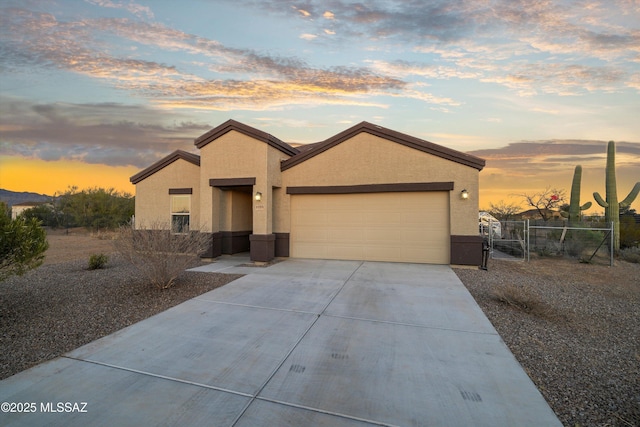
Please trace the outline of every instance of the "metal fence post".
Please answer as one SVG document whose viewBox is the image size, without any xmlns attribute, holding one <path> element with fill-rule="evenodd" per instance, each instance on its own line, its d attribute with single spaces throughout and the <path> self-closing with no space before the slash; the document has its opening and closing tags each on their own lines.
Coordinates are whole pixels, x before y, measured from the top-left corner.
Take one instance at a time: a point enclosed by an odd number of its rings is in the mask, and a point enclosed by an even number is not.
<svg viewBox="0 0 640 427">
<path fill-rule="evenodd" d="M 614 257 L 613 258 L 614 249 L 613 244 L 614 246 L 614 223 L 615 222 L 611 221 L 610 226 L 610 267 L 613 267 Z"/>
<path fill-rule="evenodd" d="M 527 218 L 524 223 L 524 233 L 525 245 L 527 249 L 527 261 L 528 263 L 531 259 L 528 257 L 531 253 L 531 237 L 529 234 L 529 221 Z"/>
</svg>

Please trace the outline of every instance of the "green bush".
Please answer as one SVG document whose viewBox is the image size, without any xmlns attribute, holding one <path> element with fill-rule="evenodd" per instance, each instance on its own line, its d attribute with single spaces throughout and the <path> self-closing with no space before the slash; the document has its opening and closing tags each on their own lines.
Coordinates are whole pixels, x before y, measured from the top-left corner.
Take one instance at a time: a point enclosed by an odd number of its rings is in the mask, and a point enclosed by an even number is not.
<svg viewBox="0 0 640 427">
<path fill-rule="evenodd" d="M 108 257 L 106 255 L 102 254 L 94 254 L 90 256 L 89 261 L 89 270 L 92 270 L 101 269 L 105 267 L 108 261 Z"/>
<path fill-rule="evenodd" d="M 636 224 L 635 219 L 632 215 L 621 215 L 620 220 L 620 244 L 621 248 L 632 248 L 640 245 L 640 224 Z"/>
<path fill-rule="evenodd" d="M 620 254 L 620 258 L 625 261 L 633 263 L 640 263 L 640 247 L 630 247 L 628 248 L 622 249 L 619 254 Z"/>
<path fill-rule="evenodd" d="M 586 252 L 593 252 L 601 243 L 604 237 L 604 233 L 600 231 L 586 230 L 571 230 L 567 233 L 564 245 L 565 252 L 572 257 L 578 257 L 582 255 Z"/>
<path fill-rule="evenodd" d="M 31 269 L 38 267 L 44 261 L 45 253 L 49 245 L 46 239 L 46 233 L 35 218 L 28 219 L 20 216 L 15 220 L 11 219 L 11 214 L 4 202 L 0 202 L 0 282 L 12 275 L 21 275 Z"/>
</svg>

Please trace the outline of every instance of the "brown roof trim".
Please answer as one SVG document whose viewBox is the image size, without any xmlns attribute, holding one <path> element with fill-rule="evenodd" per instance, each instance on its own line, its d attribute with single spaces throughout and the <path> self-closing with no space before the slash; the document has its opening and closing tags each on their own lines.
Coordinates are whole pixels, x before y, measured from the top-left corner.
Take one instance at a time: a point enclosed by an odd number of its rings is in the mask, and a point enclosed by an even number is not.
<svg viewBox="0 0 640 427">
<path fill-rule="evenodd" d="M 311 186 L 287 187 L 286 194 L 346 194 L 369 193 L 392 192 L 414 192 L 437 191 L 452 191 L 454 187 L 454 182 L 427 182 L 425 183 L 403 183 L 381 184 L 350 185 L 346 186 Z"/>
<path fill-rule="evenodd" d="M 237 131 L 250 137 L 266 143 L 270 146 L 290 156 L 293 156 L 299 153 L 299 150 L 271 135 L 267 133 L 249 126 L 233 120 L 228 120 L 228 121 L 216 127 L 199 137 L 195 139 L 194 144 L 200 149 L 216 139 L 233 130 Z"/>
<path fill-rule="evenodd" d="M 297 165 L 353 137 L 362 132 L 365 132 L 403 145 L 430 154 L 458 163 L 480 170 L 484 168 L 485 164 L 485 160 L 480 158 L 401 133 L 366 122 L 362 122 L 320 143 L 315 144 L 310 149 L 303 151 L 299 154 L 288 159 L 281 164 L 282 171 Z"/>
<path fill-rule="evenodd" d="M 186 152 L 182 150 L 177 150 L 153 164 L 130 178 L 130 183 L 136 184 L 174 162 L 181 159 L 200 167 L 200 158 L 198 155 Z"/>
<path fill-rule="evenodd" d="M 168 190 L 168 194 L 173 195 L 189 195 L 193 194 L 193 189 L 191 188 L 171 188 Z"/>
<path fill-rule="evenodd" d="M 255 185 L 256 181 L 256 177 L 249 177 L 245 178 L 233 178 L 211 179 L 209 181 L 209 185 L 212 187 L 228 187 L 247 186 L 251 186 Z"/>
</svg>

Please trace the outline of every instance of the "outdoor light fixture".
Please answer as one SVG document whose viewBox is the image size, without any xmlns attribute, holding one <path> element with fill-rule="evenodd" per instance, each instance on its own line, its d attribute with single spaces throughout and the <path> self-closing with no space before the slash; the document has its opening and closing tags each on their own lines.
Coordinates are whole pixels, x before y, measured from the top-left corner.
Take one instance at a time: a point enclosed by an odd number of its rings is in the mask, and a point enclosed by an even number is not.
<svg viewBox="0 0 640 427">
<path fill-rule="evenodd" d="M 257 201 L 261 201 L 262 196 L 261 192 L 256 192 L 255 196 L 255 200 Z"/>
<path fill-rule="evenodd" d="M 468 199 L 469 195 L 468 191 L 465 189 L 464 188 L 461 192 L 461 199 L 465 200 Z"/>
</svg>

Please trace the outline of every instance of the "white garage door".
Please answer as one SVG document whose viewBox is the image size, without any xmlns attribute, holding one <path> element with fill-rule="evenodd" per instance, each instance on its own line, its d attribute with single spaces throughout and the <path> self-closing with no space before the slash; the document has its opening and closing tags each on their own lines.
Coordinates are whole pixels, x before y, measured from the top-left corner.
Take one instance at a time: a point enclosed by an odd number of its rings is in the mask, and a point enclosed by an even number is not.
<svg viewBox="0 0 640 427">
<path fill-rule="evenodd" d="M 448 192 L 405 192 L 395 193 L 333 194 L 329 195 L 291 195 L 291 256 L 302 258 L 339 259 L 448 264 L 450 256 L 449 197 Z"/>
</svg>

